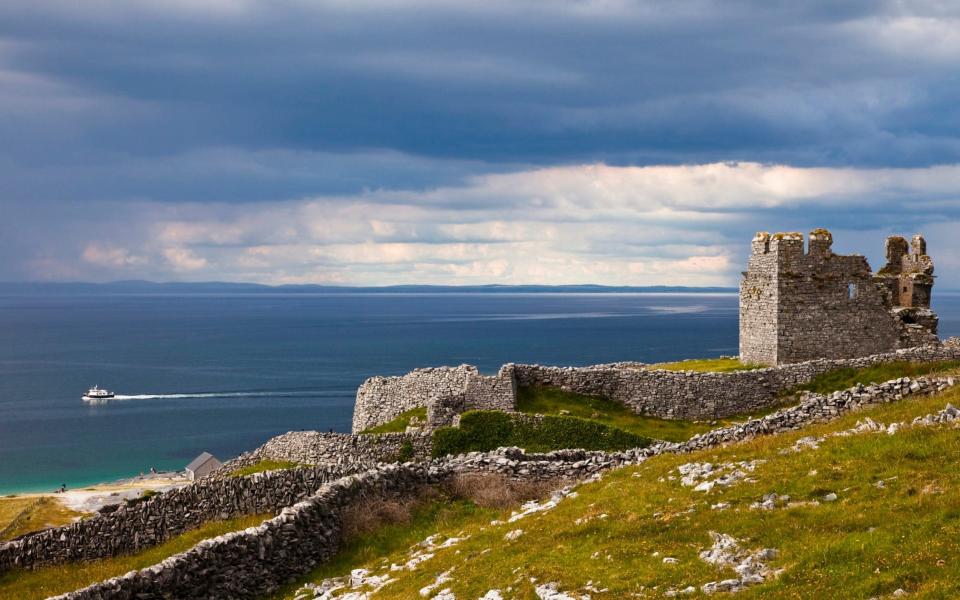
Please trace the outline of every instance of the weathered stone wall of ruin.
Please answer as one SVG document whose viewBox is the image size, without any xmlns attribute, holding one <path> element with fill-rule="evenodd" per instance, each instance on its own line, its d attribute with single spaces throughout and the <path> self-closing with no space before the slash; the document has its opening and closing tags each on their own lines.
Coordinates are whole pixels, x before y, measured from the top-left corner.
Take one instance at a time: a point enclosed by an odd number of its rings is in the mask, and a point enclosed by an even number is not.
<svg viewBox="0 0 960 600">
<path fill-rule="evenodd" d="M 514 411 L 516 404 L 516 386 L 512 366 L 507 364 L 495 375 L 491 376 L 473 375 L 468 378 L 464 392 L 465 406 L 467 410 L 489 410 Z"/>
<path fill-rule="evenodd" d="M 753 370 L 726 373 L 684 372 L 649 369 L 637 363 L 619 363 L 586 367 L 554 367 L 535 365 L 513 365 L 518 386 L 545 386 L 588 395 L 602 396 L 621 402 L 640 414 L 672 419 L 708 420 L 750 413 L 767 408 L 777 400 L 780 393 L 810 381 L 819 374 L 842 367 L 860 368 L 880 363 L 902 360 L 920 361 L 960 359 L 960 350 L 953 344 L 908 349 L 856 359 L 818 360 Z"/>
<path fill-rule="evenodd" d="M 791 363 L 823 358 L 851 358 L 888 352 L 898 347 L 899 331 L 885 304 L 881 290 L 873 283 L 871 269 L 863 256 L 840 256 L 828 252 L 823 254 L 803 253 L 802 241 L 800 247 L 780 248 L 778 325 L 779 335 L 777 353 L 778 363 Z"/>
<path fill-rule="evenodd" d="M 753 242 L 753 251 L 749 259 L 748 269 L 743 275 L 740 285 L 739 308 L 739 353 L 745 362 L 757 364 L 773 365 L 777 364 L 776 350 L 778 333 L 777 310 L 779 299 L 779 289 L 777 281 L 778 255 L 769 252 L 769 239 L 760 237 Z"/>
<path fill-rule="evenodd" d="M 340 546 L 341 508 L 364 498 L 401 496 L 415 493 L 421 486 L 443 482 L 456 473 L 497 473 L 510 477 L 529 479 L 579 479 L 611 468 L 641 462 L 656 454 L 689 452 L 776 433 L 827 420 L 868 405 L 894 401 L 910 395 L 927 394 L 943 391 L 956 383 L 953 378 L 904 378 L 877 385 L 859 386 L 826 396 L 809 394 L 801 404 L 745 423 L 715 430 L 682 443 L 662 443 L 647 448 L 611 453 L 568 450 L 542 454 L 527 454 L 513 447 L 489 453 L 475 453 L 426 463 L 387 466 L 325 484 L 316 495 L 287 509 L 258 527 L 217 537 L 153 566 L 57 597 L 57 600 L 104 600 L 171 597 L 187 599 L 214 598 L 253 598 L 268 594 L 284 583 L 332 557 Z"/>
<path fill-rule="evenodd" d="M 403 376 L 393 377 L 373 377 L 364 382 L 358 390 L 354 409 L 353 432 L 357 433 L 373 426 L 388 422 L 403 412 L 419 407 L 428 407 L 428 424 L 432 426 L 448 424 L 453 415 L 472 409 L 511 411 L 515 405 L 515 386 L 512 373 L 508 367 L 503 367 L 497 375 L 482 376 L 474 366 L 462 365 L 458 367 L 444 367 L 415 370 Z"/>
<path fill-rule="evenodd" d="M 402 376 L 369 378 L 358 389 L 355 402 L 352 429 L 353 433 L 359 433 L 371 427 L 391 421 L 402 413 L 415 408 L 424 407 L 433 399 L 439 397 L 462 397 L 468 378 L 473 375 L 479 375 L 475 366 L 461 365 L 457 367 L 443 367 L 418 369 Z"/>
</svg>

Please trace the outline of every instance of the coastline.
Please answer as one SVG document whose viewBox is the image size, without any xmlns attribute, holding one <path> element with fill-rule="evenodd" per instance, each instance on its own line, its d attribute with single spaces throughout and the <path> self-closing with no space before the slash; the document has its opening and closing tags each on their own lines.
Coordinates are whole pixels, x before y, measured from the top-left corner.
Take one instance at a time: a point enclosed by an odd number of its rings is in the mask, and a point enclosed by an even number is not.
<svg viewBox="0 0 960 600">
<path fill-rule="evenodd" d="M 149 473 L 138 476 L 69 489 L 65 492 L 37 491 L 16 492 L 4 495 L 1 499 L 15 499 L 48 497 L 56 500 L 65 507 L 81 513 L 92 513 L 107 505 L 116 504 L 139 497 L 146 491 L 163 492 L 188 485 L 190 482 L 183 470 L 178 472 L 161 472 L 154 474 Z"/>
</svg>

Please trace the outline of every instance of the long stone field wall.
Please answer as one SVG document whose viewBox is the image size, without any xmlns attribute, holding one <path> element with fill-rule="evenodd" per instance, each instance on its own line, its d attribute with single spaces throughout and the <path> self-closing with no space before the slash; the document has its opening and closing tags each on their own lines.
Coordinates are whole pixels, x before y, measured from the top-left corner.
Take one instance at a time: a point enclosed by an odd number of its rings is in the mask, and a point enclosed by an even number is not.
<svg viewBox="0 0 960 600">
<path fill-rule="evenodd" d="M 941 344 L 934 344 L 853 359 L 823 359 L 738 372 L 718 373 L 653 369 L 641 363 L 619 363 L 582 367 L 562 367 L 516 364 L 505 365 L 496 376 L 483 377 L 474 367 L 464 365 L 456 368 L 418 370 L 401 377 L 374 377 L 362 385 L 357 395 L 354 423 L 355 432 L 359 422 L 363 428 L 389 421 L 402 412 L 418 406 L 428 407 L 428 423 L 432 426 L 451 424 L 455 415 L 471 409 L 490 409 L 512 411 L 516 409 L 516 390 L 518 386 L 543 386 L 588 395 L 602 396 L 621 402 L 639 414 L 671 419 L 711 420 L 762 410 L 779 401 L 780 394 L 831 370 L 847 367 L 860 368 L 887 362 L 908 361 L 960 360 L 960 344 L 955 337 Z"/>
<path fill-rule="evenodd" d="M 97 559 L 135 552 L 158 544 L 209 521 L 262 513 L 277 512 L 314 494 L 324 483 L 335 480 L 359 469 L 325 465 L 316 467 L 267 472 L 244 477 L 206 478 L 187 486 L 160 494 L 145 501 L 127 506 L 122 505 L 115 512 L 97 515 L 66 526 L 43 530 L 0 545 L 0 572 L 15 567 L 26 568 L 72 561 Z"/>
</svg>

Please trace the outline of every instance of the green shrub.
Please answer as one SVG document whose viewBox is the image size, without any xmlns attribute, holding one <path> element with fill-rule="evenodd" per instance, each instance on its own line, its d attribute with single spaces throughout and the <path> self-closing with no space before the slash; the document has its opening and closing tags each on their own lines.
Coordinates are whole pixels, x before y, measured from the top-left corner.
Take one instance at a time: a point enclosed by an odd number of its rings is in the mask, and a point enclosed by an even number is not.
<svg viewBox="0 0 960 600">
<path fill-rule="evenodd" d="M 576 417 L 600 423 L 613 428 L 633 433 L 642 437 L 672 441 L 685 441 L 695 434 L 707 432 L 715 426 L 702 422 L 674 419 L 664 419 L 638 414 L 622 403 L 603 397 L 584 395 L 549 387 L 535 387 L 519 386 L 517 392 L 517 411 L 522 413 Z"/>
<path fill-rule="evenodd" d="M 599 423 L 574 417 L 560 416 L 545 416 L 535 421 L 496 411 L 470 411 L 462 415 L 459 428 L 449 427 L 438 428 L 433 434 L 433 453 L 435 457 L 477 451 L 488 451 L 504 446 L 518 446 L 533 452 L 543 452 L 567 448 L 581 448 L 589 450 L 621 450 L 650 445 L 648 438 Z"/>
</svg>

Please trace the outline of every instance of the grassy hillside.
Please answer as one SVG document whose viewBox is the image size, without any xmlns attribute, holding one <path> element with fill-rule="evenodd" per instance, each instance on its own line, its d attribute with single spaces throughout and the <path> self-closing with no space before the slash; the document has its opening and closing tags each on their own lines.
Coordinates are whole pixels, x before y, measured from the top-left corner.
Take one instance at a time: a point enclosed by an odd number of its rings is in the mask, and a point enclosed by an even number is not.
<svg viewBox="0 0 960 600">
<path fill-rule="evenodd" d="M 7 497 L 0 498 L 0 541 L 9 540 L 24 534 L 49 527 L 56 527 L 70 523 L 84 515 L 66 507 L 55 497 L 46 496 L 40 497 L 19 497 L 15 495 Z"/>
<path fill-rule="evenodd" d="M 894 434 L 866 432 L 830 437 L 813 444 L 799 440 L 848 430 L 867 417 L 886 423 L 904 421 L 942 409 L 949 402 L 960 405 L 960 389 L 935 397 L 882 405 L 799 431 L 689 455 L 656 457 L 641 465 L 609 472 L 599 481 L 579 486 L 576 497 L 565 497 L 555 507 L 508 523 L 509 509 L 493 521 L 486 515 L 432 528 L 438 539 L 465 538 L 445 548 L 432 547 L 432 556 L 413 569 L 389 570 L 390 563 L 402 565 L 411 557 L 411 548 L 390 549 L 340 566 L 340 575 L 363 566 L 376 575 L 388 573 L 395 579 L 372 596 L 376 598 L 414 598 L 446 572 L 446 578 L 433 591 L 449 588 L 459 598 L 479 598 L 498 588 L 504 598 L 534 599 L 536 586 L 550 583 L 576 597 L 589 592 L 591 598 L 665 597 L 667 591 L 694 588 L 689 597 L 702 597 L 702 585 L 737 577 L 731 568 L 712 565 L 699 556 L 715 544 L 710 532 L 732 536 L 738 543 L 739 560 L 748 557 L 781 574 L 738 593 L 737 598 L 891 597 L 898 588 L 917 598 L 952 598 L 960 596 L 960 473 L 954 467 L 960 460 L 960 432 L 952 424 L 902 429 Z M 738 462 L 742 476 L 729 486 L 717 485 L 705 492 L 681 483 L 680 466 L 708 462 L 716 468 L 710 477 L 689 482 L 695 485 L 738 470 L 724 465 Z"/>
</svg>

